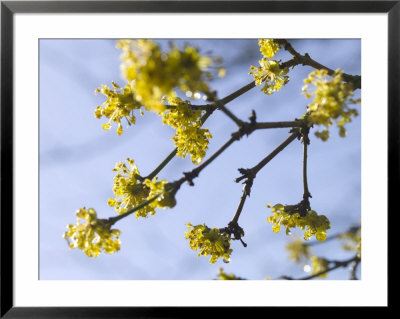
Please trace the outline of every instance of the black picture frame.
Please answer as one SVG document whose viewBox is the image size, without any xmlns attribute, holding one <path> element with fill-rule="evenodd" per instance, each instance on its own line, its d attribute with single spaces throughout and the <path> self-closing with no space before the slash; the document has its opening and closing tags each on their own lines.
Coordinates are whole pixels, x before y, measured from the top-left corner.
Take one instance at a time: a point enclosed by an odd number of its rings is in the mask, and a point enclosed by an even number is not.
<svg viewBox="0 0 400 319">
<path fill-rule="evenodd" d="M 1 282 L 1 318 L 128 318 L 161 317 L 172 318 L 190 315 L 187 309 L 180 307 L 164 307 L 156 308 L 132 307 L 14 307 L 13 297 L 13 215 L 9 212 L 13 212 L 13 73 L 13 17 L 15 13 L 116 13 L 125 12 L 148 13 L 209 13 L 240 12 L 253 13 L 257 12 L 276 13 L 388 13 L 388 108 L 389 113 L 388 122 L 388 182 L 388 203 L 389 211 L 396 207 L 395 202 L 399 185 L 399 147 L 400 141 L 399 130 L 400 55 L 400 0 L 396 1 L 1 1 Z M 209 311 L 214 315 L 226 315 L 227 308 L 215 308 Z M 390 305 L 390 297 L 387 304 Z"/>
</svg>

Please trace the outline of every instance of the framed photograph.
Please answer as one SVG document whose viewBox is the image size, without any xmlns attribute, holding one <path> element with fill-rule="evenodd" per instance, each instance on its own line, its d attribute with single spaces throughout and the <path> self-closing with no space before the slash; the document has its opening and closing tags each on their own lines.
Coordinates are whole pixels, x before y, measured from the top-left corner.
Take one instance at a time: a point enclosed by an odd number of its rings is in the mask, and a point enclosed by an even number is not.
<svg viewBox="0 0 400 319">
<path fill-rule="evenodd" d="M 194 307 L 212 307 L 215 314 L 246 307 L 290 307 L 299 311 L 308 307 L 388 307 L 388 236 L 389 214 L 399 182 L 399 93 L 400 1 L 1 1 L 1 318 L 91 318 L 178 317 Z"/>
</svg>

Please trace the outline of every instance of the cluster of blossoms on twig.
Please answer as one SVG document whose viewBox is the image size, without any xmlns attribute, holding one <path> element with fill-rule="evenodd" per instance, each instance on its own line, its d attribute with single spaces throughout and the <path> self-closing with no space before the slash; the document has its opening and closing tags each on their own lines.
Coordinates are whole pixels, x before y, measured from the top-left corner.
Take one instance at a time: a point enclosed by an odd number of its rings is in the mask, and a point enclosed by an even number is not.
<svg viewBox="0 0 400 319">
<path fill-rule="evenodd" d="M 329 128 L 335 121 L 339 129 L 339 134 L 342 138 L 346 136 L 345 124 L 351 122 L 351 118 L 358 115 L 357 110 L 349 107 L 349 104 L 355 104 L 360 103 L 360 99 L 356 100 L 352 99 L 354 89 L 351 83 L 343 82 L 343 70 L 337 69 L 332 76 L 332 80 L 327 78 L 328 71 L 324 69 L 311 72 L 308 78 L 304 80 L 303 92 L 308 99 L 314 96 L 312 103 L 308 105 L 309 117 L 310 123 L 322 126 L 324 130 L 315 132 L 315 135 L 325 141 L 329 138 Z M 309 91 L 309 83 L 315 86 L 314 90 Z"/>
<path fill-rule="evenodd" d="M 205 225 L 206 224 L 194 226 L 188 222 L 187 227 L 189 231 L 185 233 L 185 238 L 189 240 L 189 244 L 191 248 L 195 251 L 199 251 L 198 256 L 204 255 L 205 256 L 211 256 L 210 263 L 215 263 L 219 258 L 223 258 L 223 261 L 227 263 L 230 261 L 230 256 L 232 252 L 231 245 L 231 239 L 229 234 L 222 232 L 217 228 L 210 228 Z"/>
<path fill-rule="evenodd" d="M 260 45 L 260 50 L 263 56 L 269 59 L 272 59 L 280 49 L 281 48 L 281 44 L 273 39 L 261 39 L 258 41 L 259 47 Z"/>
<path fill-rule="evenodd" d="M 140 174 L 133 159 L 127 158 L 128 166 L 122 162 L 117 163 L 113 171 L 117 171 L 112 189 L 116 198 L 109 198 L 108 202 L 109 206 L 114 207 L 119 214 L 123 214 L 144 202 L 158 195 L 158 198 L 134 213 L 136 218 L 142 217 L 146 218 L 149 214 L 154 216 L 157 207 L 162 208 L 168 207 L 173 208 L 176 204 L 175 197 L 176 189 L 170 186 L 166 180 L 158 181 L 157 175 L 153 180 L 141 178 Z"/>
<path fill-rule="evenodd" d="M 311 254 L 309 245 L 304 243 L 302 239 L 299 238 L 291 242 L 286 245 L 286 248 L 289 252 L 289 259 L 293 260 L 294 262 L 298 263 L 304 260 L 308 260 Z"/>
<path fill-rule="evenodd" d="M 339 237 L 340 240 L 342 240 L 342 248 L 345 250 L 350 251 L 354 251 L 356 252 L 358 257 L 361 257 L 361 228 L 359 227 L 354 227 L 349 230 L 349 231 L 342 233 Z"/>
<path fill-rule="evenodd" d="M 76 212 L 77 220 L 77 225 L 70 224 L 67 226 L 67 230 L 63 236 L 67 241 L 71 249 L 79 248 L 89 257 L 96 257 L 100 254 L 102 250 L 108 254 L 112 254 L 120 249 L 120 241 L 119 237 L 121 233 L 118 229 L 111 229 L 111 225 L 105 220 L 97 218 L 97 214 L 94 209 L 90 208 L 87 211 L 85 207 L 80 209 Z"/>
<path fill-rule="evenodd" d="M 168 52 L 163 52 L 160 46 L 151 40 L 139 39 L 141 40 L 122 40 L 117 43 L 117 47 L 122 50 L 122 63 L 121 67 L 123 75 L 127 81 L 133 85 L 133 90 L 137 100 L 141 102 L 147 110 L 158 112 L 162 112 L 165 108 L 161 101 L 163 96 L 175 96 L 175 88 L 179 88 L 182 92 L 190 91 L 195 92 L 209 92 L 209 87 L 207 81 L 213 77 L 212 73 L 206 70 L 217 60 L 205 55 L 200 55 L 198 50 L 195 47 L 187 46 L 182 50 L 173 44 Z"/>
<path fill-rule="evenodd" d="M 281 89 L 283 85 L 287 84 L 289 80 L 289 76 L 286 74 L 289 72 L 288 68 L 281 68 L 279 61 L 270 59 L 280 50 L 280 45 L 275 41 L 271 39 L 259 39 L 260 50 L 264 57 L 259 61 L 260 67 L 250 66 L 250 72 L 254 77 L 255 83 L 258 87 L 264 83 L 264 85 L 261 91 L 268 95 L 270 95 L 275 92 Z"/>
<path fill-rule="evenodd" d="M 160 208 L 165 209 L 166 207 L 173 208 L 176 204 L 175 195 L 178 189 L 176 185 L 172 183 L 168 183 L 168 182 L 164 180 L 159 181 L 157 176 L 152 179 L 154 180 L 147 179 L 142 183 L 149 189 L 149 193 L 148 200 L 157 196 L 157 199 L 148 205 L 154 208 Z"/>
<path fill-rule="evenodd" d="M 327 272 L 326 272 L 329 267 L 329 261 L 326 259 L 313 255 L 310 257 L 311 263 L 311 275 L 318 275 L 319 278 L 326 278 L 327 276 Z"/>
<path fill-rule="evenodd" d="M 318 215 L 314 210 L 308 210 L 305 215 L 298 211 L 291 211 L 285 210 L 285 206 L 281 204 L 277 204 L 273 206 L 268 204 L 267 207 L 271 208 L 273 215 L 267 218 L 267 222 L 275 224 L 272 227 L 273 232 L 277 233 L 281 230 L 281 226 L 286 228 L 286 234 L 290 234 L 290 229 L 297 227 L 304 230 L 304 240 L 309 240 L 314 234 L 318 241 L 323 241 L 326 239 L 327 235 L 326 231 L 330 228 L 330 223 L 328 219 L 325 215 Z"/>
<path fill-rule="evenodd" d="M 205 155 L 208 148 L 208 144 L 212 136 L 209 130 L 205 128 L 202 128 L 202 116 L 204 115 L 205 111 L 193 108 L 190 101 L 180 99 L 179 97 L 170 97 L 163 100 L 168 102 L 167 110 L 162 115 L 162 121 L 176 130 L 175 135 L 172 139 L 177 149 L 177 155 L 184 158 L 190 153 L 192 162 L 195 165 L 200 164 Z"/>
<path fill-rule="evenodd" d="M 110 207 L 114 207 L 117 212 L 121 214 L 138 205 L 144 201 L 149 197 L 149 189 L 142 184 L 139 171 L 133 159 L 127 158 L 128 167 L 124 162 L 118 162 L 113 170 L 117 173 L 114 178 L 114 182 L 112 188 L 115 198 L 109 198 L 108 203 Z M 135 212 L 135 218 L 143 217 L 147 217 L 148 214 L 152 215 L 156 214 L 154 208 L 148 205 Z"/>
<path fill-rule="evenodd" d="M 138 110 L 143 116 L 143 112 L 141 109 L 141 105 L 134 97 L 130 83 L 123 88 L 114 82 L 112 82 L 113 89 L 110 89 L 108 86 L 104 85 L 94 91 L 96 93 L 100 93 L 106 96 L 107 100 L 102 104 L 96 107 L 95 112 L 95 116 L 99 119 L 103 117 L 103 116 L 109 119 L 108 123 L 102 124 L 103 129 L 108 130 L 111 128 L 111 122 L 117 123 L 118 125 L 116 133 L 120 136 L 123 132 L 123 127 L 121 121 L 124 117 L 129 125 L 135 124 L 136 118 L 134 114 L 134 110 Z"/>
</svg>

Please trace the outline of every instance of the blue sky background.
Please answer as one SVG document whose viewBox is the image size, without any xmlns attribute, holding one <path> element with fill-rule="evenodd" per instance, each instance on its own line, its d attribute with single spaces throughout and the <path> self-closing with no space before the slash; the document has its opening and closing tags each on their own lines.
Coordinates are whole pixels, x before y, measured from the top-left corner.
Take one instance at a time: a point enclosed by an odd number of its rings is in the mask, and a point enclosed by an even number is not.
<svg viewBox="0 0 400 319">
<path fill-rule="evenodd" d="M 137 219 L 131 216 L 117 223 L 115 227 L 121 230 L 122 249 L 114 255 L 101 254 L 98 258 L 89 258 L 82 251 L 69 249 L 62 235 L 67 224 L 76 222 L 75 211 L 81 207 L 93 207 L 102 219 L 116 214 L 107 204 L 107 199 L 113 196 L 112 189 L 115 163 L 133 157 L 142 176 L 149 174 L 174 148 L 171 138 L 175 131 L 161 123 L 161 118 L 150 112 L 138 117 L 135 125 L 125 129 L 121 136 L 116 136 L 115 127 L 105 132 L 100 125 L 106 121 L 96 119 L 93 114 L 95 107 L 104 101 L 103 95 L 94 95 L 94 90 L 102 84 L 111 85 L 111 81 L 124 85 L 120 72 L 120 51 L 115 48 L 115 40 L 87 40 L 41 39 L 40 45 L 40 279 L 148 280 L 215 279 L 220 267 L 241 277 L 258 280 L 269 276 L 273 279 L 283 275 L 298 277 L 306 275 L 301 266 L 289 261 L 285 246 L 292 238 L 282 233 L 274 234 L 266 218 L 271 215 L 266 203 L 298 204 L 302 197 L 302 146 L 300 142 L 293 142 L 260 172 L 254 182 L 250 199 L 246 201 L 239 223 L 245 230 L 246 249 L 237 241 L 232 242 L 233 253 L 229 265 L 220 261 L 211 265 L 206 257 L 198 257 L 184 238 L 187 221 L 195 225 L 205 223 L 210 227 L 224 227 L 234 216 L 242 191 L 242 185 L 232 181 L 239 176 L 237 168 L 251 168 L 288 137 L 288 129 L 260 130 L 234 144 L 200 174 L 193 187 L 183 184 L 177 195 L 177 207 L 160 211 L 146 219 Z M 360 116 L 347 125 L 349 136 L 340 139 L 336 128 L 331 129 L 331 138 L 325 143 L 310 134 L 308 177 L 312 208 L 330 219 L 332 225 L 327 235 L 342 232 L 361 220 L 361 136 Z M 291 81 L 280 91 L 269 96 L 262 93 L 258 86 L 226 106 L 241 119 L 247 119 L 252 109 L 256 111 L 258 121 L 272 121 L 291 120 L 303 114 L 309 101 L 301 93 L 302 81 L 312 71 L 312 67 L 298 66 L 290 72 Z M 256 39 L 232 40 L 176 40 L 181 46 L 184 41 L 199 47 L 203 53 L 211 50 L 214 55 L 222 57 L 227 71 L 225 78 L 212 81 L 210 86 L 217 91 L 220 99 L 253 80 L 248 74 L 250 65 L 257 65 L 261 56 Z M 303 54 L 307 52 L 313 59 L 333 69 L 340 68 L 350 74 L 361 74 L 361 40 L 310 40 L 291 40 L 293 47 Z M 236 129 L 236 125 L 222 113 L 214 112 L 205 125 L 213 135 L 207 156 L 216 151 Z M 189 158 L 175 157 L 160 174 L 159 178 L 174 181 L 194 167 Z M 339 244 L 334 241 L 312 247 L 315 254 L 330 259 L 348 259 L 352 253 L 342 251 Z M 349 279 L 348 269 L 339 269 L 329 274 L 328 279 Z M 283 50 L 276 56 L 284 61 L 291 57 Z"/>
</svg>

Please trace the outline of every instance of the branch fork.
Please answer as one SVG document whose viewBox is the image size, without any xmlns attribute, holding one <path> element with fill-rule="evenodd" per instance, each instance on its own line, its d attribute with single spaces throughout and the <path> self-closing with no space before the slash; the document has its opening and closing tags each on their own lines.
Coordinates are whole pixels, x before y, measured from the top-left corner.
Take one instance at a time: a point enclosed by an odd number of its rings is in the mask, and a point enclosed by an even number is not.
<svg viewBox="0 0 400 319">
<path fill-rule="evenodd" d="M 232 220 L 228 225 L 227 227 L 221 229 L 220 231 L 224 233 L 231 235 L 229 236 L 233 235 L 233 237 L 232 239 L 236 240 L 240 240 L 243 246 L 247 248 L 247 244 L 242 240 L 243 235 L 244 237 L 244 232 L 243 228 L 239 226 L 239 225 L 236 221 Z"/>
</svg>

